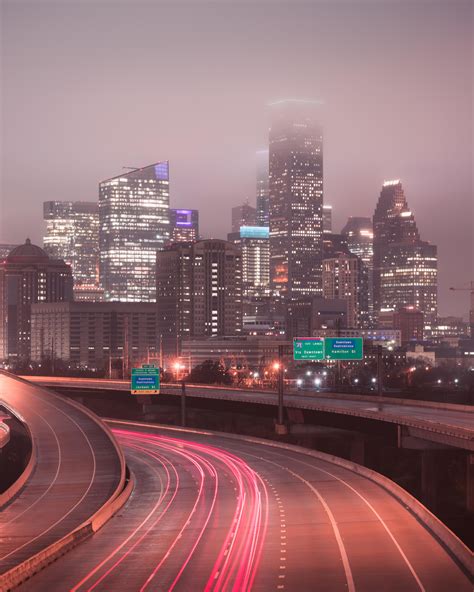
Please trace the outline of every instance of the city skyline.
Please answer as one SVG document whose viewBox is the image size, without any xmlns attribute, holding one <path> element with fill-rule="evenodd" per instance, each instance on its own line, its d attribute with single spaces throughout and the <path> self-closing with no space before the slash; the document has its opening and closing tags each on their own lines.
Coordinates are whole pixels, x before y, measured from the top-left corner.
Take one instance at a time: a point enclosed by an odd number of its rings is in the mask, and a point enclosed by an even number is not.
<svg viewBox="0 0 474 592">
<path fill-rule="evenodd" d="M 333 206 L 334 230 L 339 231 L 349 216 L 372 216 L 382 181 L 401 177 L 423 237 L 439 247 L 439 314 L 467 314 L 468 294 L 448 291 L 451 285 L 462 286 L 471 279 L 472 255 L 472 191 L 472 112 L 472 64 L 470 54 L 472 6 L 467 2 L 440 3 L 424 11 L 422 3 L 342 6 L 281 4 L 269 11 L 264 2 L 255 4 L 248 24 L 248 6 L 192 7 L 161 5 L 158 16 L 168 24 L 157 40 L 137 41 L 158 14 L 154 7 L 144 4 L 139 21 L 126 3 L 108 10 L 105 3 L 94 6 L 93 14 L 89 6 L 3 2 L 3 132 L 0 242 L 21 243 L 27 235 L 38 244 L 44 232 L 38 223 L 43 200 L 96 201 L 98 182 L 120 172 L 121 166 L 145 166 L 151 162 L 170 160 L 171 185 L 170 206 L 199 209 L 203 236 L 226 237 L 230 209 L 247 198 L 255 205 L 255 151 L 268 148 L 268 102 L 285 97 L 322 98 L 321 115 L 326 147 L 324 182 L 326 203 Z M 166 85 L 148 80 L 147 68 L 160 57 L 160 71 L 167 75 Z M 288 38 L 279 44 L 268 40 L 283 18 Z M 231 28 L 245 22 L 248 40 L 244 48 Z M 111 32 L 126 30 L 129 43 L 118 44 Z M 195 91 L 195 106 L 187 99 L 186 85 Z M 29 167 L 30 175 L 20 175 L 17 161 Z M 400 27 L 403 31 L 403 46 L 396 43 Z M 90 68 L 91 84 L 81 84 Z M 35 101 L 29 101 L 27 90 L 35 91 Z M 201 44 L 200 32 L 209 33 Z M 374 51 L 383 45 L 383 56 Z M 443 30 L 443 45 L 437 42 Z M 291 68 L 297 58 L 299 69 Z M 14 215 L 20 206 L 22 217 Z"/>
</svg>

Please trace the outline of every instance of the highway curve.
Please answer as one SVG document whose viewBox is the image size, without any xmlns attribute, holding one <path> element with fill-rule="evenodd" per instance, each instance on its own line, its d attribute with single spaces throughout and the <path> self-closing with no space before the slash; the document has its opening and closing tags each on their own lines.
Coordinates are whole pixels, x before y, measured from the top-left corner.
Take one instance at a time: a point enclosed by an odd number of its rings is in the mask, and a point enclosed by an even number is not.
<svg viewBox="0 0 474 592">
<path fill-rule="evenodd" d="M 0 511 L 0 575 L 62 538 L 95 514 L 118 490 L 124 478 L 123 458 L 110 436 L 100 424 L 92 419 L 90 413 L 81 407 L 38 387 L 0 373 L 0 404 L 4 404 L 21 416 L 30 429 L 36 453 L 36 463 L 33 473 L 17 496 Z"/>
<path fill-rule="evenodd" d="M 189 592 L 230 590 L 354 592 L 473 591 L 468 578 L 436 539 L 393 497 L 379 485 L 348 470 L 301 452 L 284 450 L 245 439 L 237 440 L 214 434 L 127 422 L 113 421 L 114 433 L 124 448 L 128 464 L 135 476 L 135 490 L 127 504 L 103 529 L 20 587 L 25 591 L 119 591 L 172 590 Z"/>
</svg>

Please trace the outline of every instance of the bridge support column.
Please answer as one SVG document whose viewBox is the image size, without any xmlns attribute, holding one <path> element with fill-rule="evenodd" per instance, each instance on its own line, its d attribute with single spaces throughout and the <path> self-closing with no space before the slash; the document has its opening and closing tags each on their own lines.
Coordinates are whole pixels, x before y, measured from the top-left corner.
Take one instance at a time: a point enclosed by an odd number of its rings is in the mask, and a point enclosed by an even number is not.
<svg viewBox="0 0 474 592">
<path fill-rule="evenodd" d="M 421 494 L 423 503 L 430 509 L 435 509 L 437 497 L 436 492 L 437 488 L 436 477 L 436 453 L 432 450 L 421 450 Z"/>
<path fill-rule="evenodd" d="M 350 460 L 360 465 L 364 465 L 365 459 L 365 441 L 362 436 L 358 435 L 353 438 L 351 442 L 350 455 Z"/>
<path fill-rule="evenodd" d="M 474 453 L 468 453 L 466 456 L 466 507 L 469 512 L 474 512 Z"/>
</svg>

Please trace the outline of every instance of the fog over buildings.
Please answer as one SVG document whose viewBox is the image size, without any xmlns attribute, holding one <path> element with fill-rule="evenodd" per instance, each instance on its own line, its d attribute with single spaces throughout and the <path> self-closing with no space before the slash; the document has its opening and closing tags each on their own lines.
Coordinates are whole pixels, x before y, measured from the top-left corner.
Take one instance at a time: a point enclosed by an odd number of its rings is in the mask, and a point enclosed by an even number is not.
<svg viewBox="0 0 474 592">
<path fill-rule="evenodd" d="M 465 314 L 468 308 L 468 292 L 449 292 L 449 286 L 460 286 L 472 279 L 473 255 L 473 85 L 473 4 L 470 0 L 349 2 L 206 2 L 26 1 L 3 0 L 1 7 L 1 146 L 0 243 L 22 244 L 26 236 L 39 245 L 43 236 L 42 205 L 44 201 L 97 201 L 99 182 L 120 174 L 122 166 L 137 167 L 160 161 L 170 162 L 170 208 L 199 209 L 201 236 L 223 238 L 228 234 L 231 208 L 248 199 L 255 206 L 257 151 L 268 148 L 269 102 L 287 98 L 322 99 L 319 119 L 324 133 L 324 202 L 332 205 L 333 229 L 338 233 L 349 216 L 372 217 L 383 180 L 400 178 L 423 239 L 439 246 L 439 314 Z"/>
</svg>

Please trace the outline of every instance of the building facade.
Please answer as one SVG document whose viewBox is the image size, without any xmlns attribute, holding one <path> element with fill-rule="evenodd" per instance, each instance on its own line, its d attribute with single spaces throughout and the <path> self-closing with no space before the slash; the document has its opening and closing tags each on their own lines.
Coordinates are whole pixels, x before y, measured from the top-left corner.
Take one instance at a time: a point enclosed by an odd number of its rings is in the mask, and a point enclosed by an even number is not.
<svg viewBox="0 0 474 592">
<path fill-rule="evenodd" d="M 373 313 L 374 309 L 373 298 L 373 235 L 372 220 L 367 217 L 349 217 L 348 221 L 340 233 L 345 237 L 347 246 L 350 252 L 360 258 L 367 270 L 368 282 L 368 302 L 370 321 L 374 325 L 374 317 Z"/>
<path fill-rule="evenodd" d="M 73 283 L 71 269 L 64 261 L 50 258 L 44 250 L 32 244 L 28 238 L 24 245 L 19 246 L 12 250 L 6 259 L 0 262 L 0 358 L 7 360 L 29 360 L 31 351 L 31 309 L 34 303 L 71 301 L 73 297 Z"/>
<path fill-rule="evenodd" d="M 374 314 L 378 317 L 382 311 L 394 311 L 402 307 L 411 306 L 420 310 L 424 315 L 425 321 L 430 322 L 437 317 L 437 251 L 435 246 L 421 240 L 413 213 L 409 210 L 401 182 L 397 180 L 384 182 L 373 218 L 374 246 L 374 271 L 373 276 Z"/>
<path fill-rule="evenodd" d="M 75 365 L 110 370 L 114 367 L 120 366 L 124 374 L 135 365 L 159 358 L 159 344 L 157 340 L 157 313 L 155 303 L 58 302 L 33 304 L 31 312 L 31 357 L 33 361 L 40 362 L 46 358 L 59 359 Z"/>
<path fill-rule="evenodd" d="M 332 233 L 332 206 L 328 204 L 323 204 L 323 233 Z"/>
<path fill-rule="evenodd" d="M 269 226 L 269 150 L 259 150 L 256 155 L 257 156 L 256 197 L 256 220 L 255 224 L 258 226 Z"/>
<path fill-rule="evenodd" d="M 139 302 L 151 302 L 155 301 L 156 285 L 156 252 L 164 247 L 170 237 L 169 184 L 169 167 L 166 161 L 128 172 L 100 183 L 99 190 L 99 211 L 100 279 L 106 301 Z"/>
<path fill-rule="evenodd" d="M 48 201 L 43 203 L 43 214 L 46 225 L 46 230 L 43 240 L 44 249 L 51 257 L 64 260 L 67 264 L 71 265 L 75 287 L 82 286 L 98 287 L 99 281 L 99 219 L 98 204 L 94 202 L 76 201 Z"/>
<path fill-rule="evenodd" d="M 226 241 L 217 239 L 210 239 L 192 243 L 172 245 L 157 253 L 156 292 L 158 319 L 158 335 L 162 336 L 163 347 L 166 355 L 175 355 L 180 352 L 182 340 L 188 337 L 199 337 L 221 335 L 231 336 L 242 334 L 242 286 L 241 253 L 238 247 Z"/>
<path fill-rule="evenodd" d="M 323 139 L 321 126 L 315 121 L 314 115 L 315 105 L 302 101 L 281 101 L 271 106 L 272 122 L 269 137 L 269 185 L 270 203 L 269 214 L 270 236 L 270 271 L 272 287 L 276 296 L 282 300 L 292 300 L 303 296 L 322 295 L 323 176 Z"/>
<path fill-rule="evenodd" d="M 189 242 L 193 242 L 199 240 L 199 214 L 198 210 L 174 209 L 170 209 L 170 243 Z"/>
<path fill-rule="evenodd" d="M 339 254 L 338 256 L 323 260 L 323 297 L 327 299 L 341 299 L 347 301 L 347 326 L 351 328 L 366 328 L 370 325 L 369 314 L 368 287 L 368 276 L 366 267 L 359 257 L 352 255 Z"/>
<path fill-rule="evenodd" d="M 238 233 L 241 226 L 255 226 L 256 222 L 256 209 L 247 202 L 246 202 L 241 205 L 232 208 L 232 222 L 231 229 L 232 233 Z"/>
<path fill-rule="evenodd" d="M 240 248 L 242 257 L 242 295 L 244 299 L 254 297 L 269 296 L 270 292 L 269 246 L 269 231 L 268 227 L 248 226 L 241 226 L 239 233 L 229 233 L 228 240 Z"/>
</svg>

